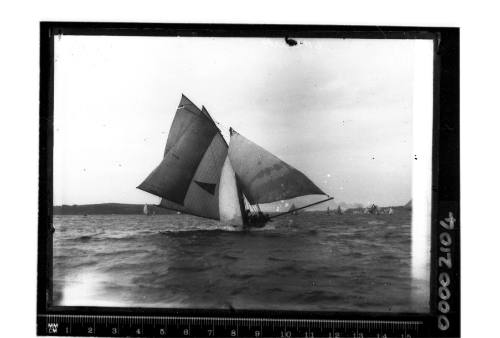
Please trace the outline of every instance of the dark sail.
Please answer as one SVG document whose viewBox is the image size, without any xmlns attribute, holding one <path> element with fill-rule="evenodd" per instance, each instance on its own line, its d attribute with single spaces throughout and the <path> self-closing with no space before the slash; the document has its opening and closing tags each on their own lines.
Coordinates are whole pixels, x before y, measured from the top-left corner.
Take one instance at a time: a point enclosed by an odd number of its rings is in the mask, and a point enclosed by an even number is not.
<svg viewBox="0 0 500 338">
<path fill-rule="evenodd" d="M 174 201 L 164 196 L 160 204 L 163 207 L 199 216 L 218 220 L 220 219 L 219 210 L 219 196 L 220 178 L 223 164 L 227 154 L 227 147 L 221 135 L 216 134 L 213 139 L 211 144 L 205 153 L 191 181 L 182 204 Z"/>
<path fill-rule="evenodd" d="M 167 141 L 163 160 L 153 172 L 140 184 L 138 188 L 163 198 L 161 205 L 173 209 L 209 218 L 219 219 L 218 204 L 218 186 L 221 172 L 227 153 L 227 145 L 211 120 L 188 99 L 183 95 L 172 124 Z M 208 191 L 194 181 L 204 183 L 214 188 Z"/>
<path fill-rule="evenodd" d="M 160 206 L 190 214 L 218 220 L 227 220 L 226 211 L 220 208 L 220 194 L 224 195 L 223 199 L 227 201 L 228 179 L 221 180 L 222 170 L 227 157 L 228 146 L 206 109 L 200 110 L 188 98 L 183 95 L 172 124 L 167 141 L 163 160 L 153 172 L 137 187 L 162 198 Z M 220 183 L 224 183 L 222 188 Z"/>
<path fill-rule="evenodd" d="M 317 187 L 314 183 L 301 172 L 284 162 L 261 147 L 250 141 L 233 130 L 231 130 L 231 136 L 228 156 L 241 186 L 245 196 L 251 204 L 266 203 L 293 198 L 298 196 L 319 194 L 326 195 L 322 190 Z"/>
<path fill-rule="evenodd" d="M 182 95 L 181 100 L 179 104 L 173 121 L 170 129 L 165 148 L 164 155 L 166 155 L 173 145 L 177 143 L 182 135 L 187 131 L 192 119 L 195 116 L 200 116 L 204 115 L 193 102 L 190 101 L 186 96 Z"/>
</svg>

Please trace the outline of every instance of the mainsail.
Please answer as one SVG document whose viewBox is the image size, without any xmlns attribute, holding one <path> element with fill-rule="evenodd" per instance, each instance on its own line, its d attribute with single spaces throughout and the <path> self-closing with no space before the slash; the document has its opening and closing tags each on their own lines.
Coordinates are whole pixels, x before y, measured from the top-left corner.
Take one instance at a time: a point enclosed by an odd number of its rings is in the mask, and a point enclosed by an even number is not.
<svg viewBox="0 0 500 338">
<path fill-rule="evenodd" d="M 220 210 L 220 204 L 221 194 L 227 201 L 227 194 L 231 195 L 236 188 L 236 180 L 229 175 L 221 179 L 222 170 L 227 157 L 228 146 L 216 125 L 205 108 L 200 110 L 183 94 L 170 130 L 162 162 L 157 167 L 137 188 L 153 194 L 162 198 L 159 206 L 203 217 L 219 220 L 228 218 L 228 213 L 237 221 L 242 222 L 238 200 L 238 196 L 232 197 L 238 206 L 237 210 Z"/>
<path fill-rule="evenodd" d="M 317 194 L 322 195 L 327 195 L 301 172 L 238 133 L 231 129 L 231 134 L 228 157 L 235 172 L 244 194 L 250 204 L 266 203 L 289 199 L 300 196 Z"/>
</svg>

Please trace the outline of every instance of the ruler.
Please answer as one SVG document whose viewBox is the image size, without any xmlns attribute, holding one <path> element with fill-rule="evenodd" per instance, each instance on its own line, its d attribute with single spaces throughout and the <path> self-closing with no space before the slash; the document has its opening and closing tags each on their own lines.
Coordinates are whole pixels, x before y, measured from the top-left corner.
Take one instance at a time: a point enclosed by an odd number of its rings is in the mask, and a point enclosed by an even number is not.
<svg viewBox="0 0 500 338">
<path fill-rule="evenodd" d="M 349 320 L 308 319 L 243 318 L 158 316 L 96 315 L 69 315 L 55 314 L 53 315 L 38 315 L 37 330 L 39 335 L 54 336 L 61 336 L 150 337 L 281 337 L 285 338 L 296 337 L 315 338 L 313 337 L 387 338 L 391 337 L 404 338 L 419 337 L 419 331 L 424 332 L 423 321 Z"/>
</svg>

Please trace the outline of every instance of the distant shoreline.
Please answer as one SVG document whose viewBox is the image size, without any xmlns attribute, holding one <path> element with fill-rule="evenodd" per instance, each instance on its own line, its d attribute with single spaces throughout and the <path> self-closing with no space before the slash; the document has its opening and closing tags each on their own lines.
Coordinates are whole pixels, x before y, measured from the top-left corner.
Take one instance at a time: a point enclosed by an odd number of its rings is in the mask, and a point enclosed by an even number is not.
<svg viewBox="0 0 500 338">
<path fill-rule="evenodd" d="M 143 214 L 144 204 L 133 204 L 111 203 L 104 203 L 100 204 L 72 205 L 53 206 L 53 215 L 98 215 L 121 214 L 129 215 L 134 214 Z M 165 209 L 152 204 L 148 204 L 149 212 L 154 212 L 156 214 L 175 214 L 176 211 Z"/>
<path fill-rule="evenodd" d="M 102 203 L 100 204 L 70 205 L 53 206 L 53 215 L 108 215 L 113 214 L 134 215 L 143 214 L 144 204 L 134 204 L 112 203 Z M 163 208 L 153 204 L 148 204 L 149 212 L 153 212 L 156 214 L 175 214 L 176 211 Z M 394 209 L 411 209 L 411 204 L 409 203 L 405 206 L 393 206 Z M 343 211 L 352 212 L 356 210 L 360 211 L 364 208 L 347 208 Z M 326 207 L 325 210 L 303 210 L 299 212 L 319 212 L 326 211 Z M 330 211 L 334 211 L 331 207 Z"/>
</svg>

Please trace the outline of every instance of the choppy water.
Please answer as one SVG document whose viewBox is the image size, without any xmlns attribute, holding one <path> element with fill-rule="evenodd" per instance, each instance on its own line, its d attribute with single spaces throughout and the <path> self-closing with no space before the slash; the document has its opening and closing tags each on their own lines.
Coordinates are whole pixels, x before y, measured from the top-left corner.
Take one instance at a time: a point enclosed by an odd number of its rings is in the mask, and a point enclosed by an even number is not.
<svg viewBox="0 0 500 338">
<path fill-rule="evenodd" d="M 231 231 L 217 223 L 186 215 L 159 215 L 150 217 L 137 215 L 54 216 L 54 298 L 57 305 L 177 307 L 255 309 L 410 312 L 424 310 L 411 303 L 411 212 L 399 212 L 393 215 L 329 215 L 317 212 L 307 212 L 294 216 L 280 217 L 264 228 L 247 232 Z"/>
</svg>

